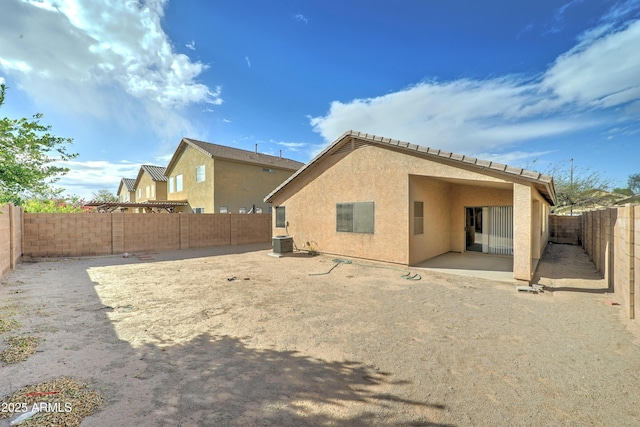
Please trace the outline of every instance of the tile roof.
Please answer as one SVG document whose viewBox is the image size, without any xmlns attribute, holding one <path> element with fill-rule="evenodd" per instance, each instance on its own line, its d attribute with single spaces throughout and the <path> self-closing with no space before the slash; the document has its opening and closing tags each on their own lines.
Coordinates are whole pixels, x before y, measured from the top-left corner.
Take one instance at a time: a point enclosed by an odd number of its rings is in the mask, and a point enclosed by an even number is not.
<svg viewBox="0 0 640 427">
<path fill-rule="evenodd" d="M 150 165 L 142 165 L 141 168 L 149 174 L 154 181 L 167 181 L 167 177 L 164 175 L 165 173 L 166 168 L 165 167 Z"/>
<path fill-rule="evenodd" d="M 126 187 L 127 191 L 135 191 L 135 185 L 136 179 L 126 178 L 122 178 L 122 182 Z"/>
<path fill-rule="evenodd" d="M 290 159 L 236 148 L 196 140 L 188 138 L 182 138 L 184 142 L 215 158 L 227 159 L 250 163 L 265 166 L 270 166 L 293 171 L 297 170 L 305 164 Z"/>
<path fill-rule="evenodd" d="M 280 185 L 265 198 L 265 202 L 269 202 L 274 195 L 327 154 L 345 141 L 352 139 L 384 147 L 396 149 L 409 154 L 429 158 L 437 158 L 449 162 L 469 165 L 473 167 L 498 173 L 515 178 L 521 178 L 534 183 L 551 205 L 555 205 L 556 199 L 555 190 L 552 177 L 547 175 L 525 169 L 512 167 L 504 164 L 479 159 L 472 157 L 417 145 L 397 140 L 351 130 L 345 133 Z"/>
</svg>

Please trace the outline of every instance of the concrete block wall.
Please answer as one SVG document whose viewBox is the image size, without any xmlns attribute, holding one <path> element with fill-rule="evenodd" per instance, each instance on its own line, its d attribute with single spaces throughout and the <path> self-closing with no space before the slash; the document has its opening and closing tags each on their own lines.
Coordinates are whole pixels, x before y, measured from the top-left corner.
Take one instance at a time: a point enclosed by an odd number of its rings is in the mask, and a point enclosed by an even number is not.
<svg viewBox="0 0 640 427">
<path fill-rule="evenodd" d="M 271 214 L 259 214 L 251 215 L 231 214 L 231 232 L 232 239 L 231 244 L 236 245 L 257 243 L 270 241 L 272 236 L 271 223 Z"/>
<path fill-rule="evenodd" d="M 103 255 L 112 254 L 112 232 L 111 219 L 109 215 L 94 215 L 83 213 L 67 213 L 63 214 L 55 213 L 25 213 L 24 218 L 24 255 L 31 257 Z"/>
<path fill-rule="evenodd" d="M 188 223 L 188 234 L 189 238 L 188 243 L 189 247 L 194 248 L 213 246 L 217 246 L 232 245 L 231 230 L 231 218 L 241 214 L 180 214 Z"/>
<path fill-rule="evenodd" d="M 629 205 L 623 207 L 602 209 L 586 212 L 582 215 L 582 224 L 581 235 L 583 248 L 612 289 L 617 300 L 623 307 L 628 317 L 632 319 L 639 317 L 637 312 L 640 302 L 640 232 L 640 205 Z"/>
<path fill-rule="evenodd" d="M 116 254 L 125 252 L 158 251 L 266 242 L 271 240 L 271 214 L 132 214 L 113 213 L 105 214 L 62 214 L 26 213 L 24 217 L 23 235 L 24 255 L 30 257 L 48 257 L 102 255 Z M 0 234 L 2 225 L 0 221 Z"/>
<path fill-rule="evenodd" d="M 549 215 L 549 241 L 558 244 L 564 244 L 581 245 L 582 216 L 571 216 Z"/>
<path fill-rule="evenodd" d="M 23 213 L 22 209 L 11 204 L 0 206 L 0 278 L 9 271 L 15 268 L 22 255 L 22 227 Z"/>
</svg>

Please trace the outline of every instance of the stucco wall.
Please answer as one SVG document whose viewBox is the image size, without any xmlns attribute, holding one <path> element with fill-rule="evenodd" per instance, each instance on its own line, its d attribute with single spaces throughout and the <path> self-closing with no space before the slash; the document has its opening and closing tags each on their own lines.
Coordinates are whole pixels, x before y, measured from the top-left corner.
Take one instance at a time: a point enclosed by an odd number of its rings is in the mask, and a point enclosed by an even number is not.
<svg viewBox="0 0 640 427">
<path fill-rule="evenodd" d="M 176 191 L 167 194 L 168 200 L 189 200 L 189 212 L 194 208 L 204 208 L 206 213 L 215 213 L 213 202 L 214 177 L 213 170 L 213 160 L 205 154 L 187 145 L 180 155 L 171 171 L 166 171 L 170 175 L 168 179 L 174 178 L 178 175 L 182 174 L 183 178 L 183 191 Z M 196 168 L 203 165 L 205 166 L 205 180 L 201 182 L 196 182 Z"/>
<path fill-rule="evenodd" d="M 450 193 L 452 184 L 433 178 L 411 175 L 409 179 L 410 215 L 409 225 L 410 247 L 410 264 L 414 264 L 433 257 L 450 251 L 451 245 L 450 233 L 452 217 Z M 423 216 L 424 234 L 414 234 L 414 201 L 423 202 L 424 209 Z"/>
<path fill-rule="evenodd" d="M 512 193 L 507 189 L 495 187 L 512 185 L 495 176 L 480 174 L 465 165 L 458 167 L 408 155 L 404 153 L 373 146 L 366 146 L 347 153 L 327 155 L 308 172 L 274 196 L 274 206 L 283 205 L 286 210 L 287 229 L 274 226 L 273 235 L 291 234 L 299 248 L 307 246 L 307 242 L 322 252 L 408 264 L 418 261 L 421 257 L 453 250 L 464 251 L 464 206 L 512 205 Z M 375 201 L 375 234 L 336 232 L 336 203 Z M 433 224 L 425 223 L 425 230 L 436 234 L 428 245 L 420 245 L 429 241 L 429 235 L 412 239 L 412 225 L 410 217 L 413 202 L 410 198 L 409 182 L 411 182 L 411 197 L 425 197 L 425 216 L 433 220 Z M 451 237 L 446 237 L 439 226 L 451 224 Z M 449 197 L 450 218 L 444 215 L 446 208 L 446 197 Z M 481 188 L 470 184 L 481 181 L 492 185 Z M 426 196 L 434 196 L 438 203 L 427 202 Z M 410 248 L 418 251 L 416 256 L 410 257 Z M 441 179 L 452 180 L 452 184 Z"/>
<path fill-rule="evenodd" d="M 160 200 L 167 200 L 167 183 L 164 181 L 154 181 L 151 177 L 147 172 L 143 172 L 136 189 L 135 202 L 142 202 Z M 137 198 L 137 190 L 141 188 L 141 197 Z M 149 186 L 149 196 L 148 198 L 146 190 Z"/>
<path fill-rule="evenodd" d="M 257 208 L 261 208 L 263 213 L 268 213 L 269 204 L 262 201 L 266 196 L 295 172 L 269 167 L 236 162 L 219 159 L 214 159 L 215 186 L 214 197 L 214 210 L 218 213 L 221 206 L 226 206 L 229 213 L 238 213 L 240 208 L 245 208 L 248 213 L 254 204 Z M 263 171 L 270 168 L 273 172 Z"/>
<path fill-rule="evenodd" d="M 127 186 L 122 185 L 120 191 L 117 196 L 118 196 L 119 201 L 124 202 L 126 201 L 131 202 L 135 202 L 136 200 L 135 195 L 136 197 L 135 191 L 128 191 L 126 187 Z"/>
</svg>

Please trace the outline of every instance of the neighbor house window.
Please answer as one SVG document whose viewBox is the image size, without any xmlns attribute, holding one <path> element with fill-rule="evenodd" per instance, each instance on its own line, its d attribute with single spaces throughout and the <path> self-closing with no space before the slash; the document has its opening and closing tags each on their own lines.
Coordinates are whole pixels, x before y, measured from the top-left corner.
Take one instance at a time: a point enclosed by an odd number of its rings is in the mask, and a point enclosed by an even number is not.
<svg viewBox="0 0 640 427">
<path fill-rule="evenodd" d="M 137 191 L 137 197 L 139 200 L 142 196 L 142 190 L 140 187 Z"/>
<path fill-rule="evenodd" d="M 203 165 L 196 167 L 196 182 L 201 182 L 205 181 L 205 166 Z"/>
<path fill-rule="evenodd" d="M 246 214 L 247 212 L 247 211 L 246 207 L 240 207 L 239 209 L 239 213 L 242 214 Z"/>
<path fill-rule="evenodd" d="M 195 207 L 197 208 L 193 208 L 193 213 L 199 214 L 203 214 L 205 210 L 203 207 Z"/>
<path fill-rule="evenodd" d="M 155 198 L 155 185 L 154 183 L 151 187 L 151 197 L 154 198 Z"/>
<path fill-rule="evenodd" d="M 221 214 L 225 214 L 228 213 L 228 207 L 224 206 L 220 206 L 219 211 Z"/>
<path fill-rule="evenodd" d="M 261 213 L 259 214 L 263 213 L 263 209 L 260 207 L 256 207 L 255 209 L 255 213 Z"/>
<path fill-rule="evenodd" d="M 263 172 L 272 173 L 276 172 L 275 171 L 274 169 L 268 168 L 263 168 Z"/>
<path fill-rule="evenodd" d="M 174 177 L 170 177 L 169 182 L 169 193 L 173 193 L 175 190 L 175 179 Z"/>
<path fill-rule="evenodd" d="M 146 197 L 147 199 L 150 198 L 150 186 L 146 186 Z"/>
<path fill-rule="evenodd" d="M 285 207 L 283 206 L 278 206 L 280 207 L 276 207 L 276 227 L 284 227 L 286 226 L 285 213 Z"/>
<path fill-rule="evenodd" d="M 420 201 L 414 201 L 414 235 L 423 234 L 424 232 L 424 213 L 423 211 L 424 207 L 424 203 Z"/>
<path fill-rule="evenodd" d="M 356 203 L 340 203 L 336 204 L 336 231 L 341 232 L 368 233 L 374 233 L 374 202 L 360 202 Z"/>
<path fill-rule="evenodd" d="M 176 192 L 180 192 L 183 191 L 183 178 L 182 174 L 175 176 L 176 180 Z"/>
</svg>

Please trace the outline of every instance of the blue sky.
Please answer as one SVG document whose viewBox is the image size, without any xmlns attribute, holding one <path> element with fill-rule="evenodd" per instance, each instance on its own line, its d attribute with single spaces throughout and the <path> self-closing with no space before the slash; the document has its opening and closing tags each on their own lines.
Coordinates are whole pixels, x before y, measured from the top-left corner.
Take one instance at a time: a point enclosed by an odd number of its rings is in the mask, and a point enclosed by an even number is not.
<svg viewBox="0 0 640 427">
<path fill-rule="evenodd" d="M 73 150 L 80 155 L 68 164 L 72 171 L 58 183 L 70 193 L 86 197 L 104 187 L 115 193 L 121 177 L 135 177 L 140 164 L 165 165 L 183 136 L 240 148 L 276 154 L 306 162 L 345 131 L 352 129 L 513 165 L 544 170 L 574 158 L 576 167 L 600 172 L 616 186 L 626 186 L 627 176 L 640 171 L 640 0 L 502 1 L 380 1 L 149 0 L 111 2 L 106 0 L 4 0 L 0 17 L 0 77 L 10 88 L 0 115 L 18 118 L 41 112 L 55 135 L 74 138 Z"/>
</svg>

